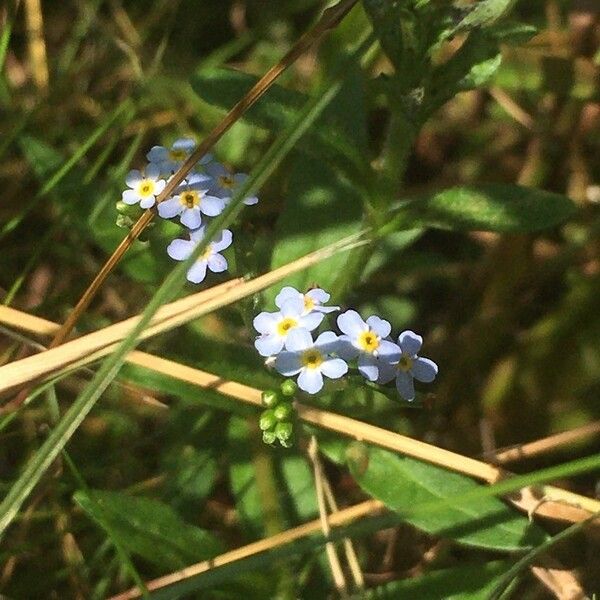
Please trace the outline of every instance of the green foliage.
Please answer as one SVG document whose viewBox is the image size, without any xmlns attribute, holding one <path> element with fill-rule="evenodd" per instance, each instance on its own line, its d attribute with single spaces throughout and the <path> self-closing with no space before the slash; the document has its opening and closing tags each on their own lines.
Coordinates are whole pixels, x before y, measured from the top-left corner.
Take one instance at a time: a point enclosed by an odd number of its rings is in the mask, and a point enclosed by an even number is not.
<svg viewBox="0 0 600 600">
<path fill-rule="evenodd" d="M 514 185 L 492 185 L 452 188 L 412 201 L 401 215 L 401 222 L 409 221 L 412 226 L 419 225 L 453 230 L 457 231 L 482 230 L 506 233 L 529 233 L 556 226 L 575 215 L 577 211 L 573 202 L 565 196 L 537 189 Z"/>
<path fill-rule="evenodd" d="M 156 500 L 146 498 L 130 496 L 124 493 L 94 490 L 88 493 L 81 491 L 76 493 L 74 498 L 78 505 L 124 549 L 162 568 L 177 569 L 194 562 L 208 559 L 222 552 L 224 547 L 212 534 L 186 523 L 168 506 Z"/>
<path fill-rule="evenodd" d="M 302 150 L 320 159 L 325 158 L 355 169 L 363 169 L 363 163 L 352 138 L 335 117 L 336 111 L 324 111 L 321 118 L 310 128 L 305 137 L 298 145 Z M 257 77 L 229 69 L 212 69 L 194 74 L 191 79 L 192 88 L 204 101 L 223 109 L 229 110 L 258 81 Z M 281 131 L 290 120 L 297 116 L 301 107 L 308 100 L 309 96 L 274 84 L 258 102 L 245 113 L 243 120 L 275 133 Z"/>
<path fill-rule="evenodd" d="M 514 551 L 525 550 L 544 541 L 545 535 L 539 527 L 495 498 L 487 498 L 467 503 L 453 503 L 451 498 L 474 490 L 479 486 L 471 479 L 407 457 L 402 457 L 385 450 L 360 444 L 349 446 L 347 453 L 348 464 L 353 475 L 366 492 L 382 501 L 391 509 L 401 513 L 409 507 L 417 507 L 438 499 L 442 504 L 448 498 L 447 506 L 443 509 L 421 515 L 407 516 L 407 521 L 428 533 L 450 538 L 460 543 L 492 550 Z"/>
<path fill-rule="evenodd" d="M 361 230 L 362 199 L 356 189 L 346 181 L 342 180 L 325 162 L 300 156 L 296 162 L 290 177 L 289 192 L 276 227 L 275 238 L 271 268 L 274 269 L 317 249 Z M 315 283 L 325 289 L 334 289 L 334 284 L 348 259 L 348 255 L 340 254 L 322 263 L 290 276 L 283 281 L 281 285 L 291 285 L 303 291 Z M 271 306 L 277 293 L 281 286 L 276 289 L 271 288 L 266 295 L 266 306 Z"/>
<path fill-rule="evenodd" d="M 429 572 L 422 576 L 393 582 L 367 590 L 359 597 L 365 600 L 399 600 L 417 598 L 421 600 L 438 600 L 442 598 L 446 600 L 488 600 L 490 593 L 510 565 L 508 562 L 498 561 L 487 563 L 461 566 Z"/>
<path fill-rule="evenodd" d="M 484 415 L 500 446 L 532 439 L 598 418 L 595 392 L 599 387 L 597 240 L 599 221 L 589 199 L 600 174 L 593 127 L 599 53 L 566 2 L 557 21 L 548 24 L 540 2 L 518 7 L 527 24 L 506 20 L 513 1 L 364 0 L 281 78 L 216 147 L 216 155 L 251 175 L 262 202 L 237 221 L 233 207 L 214 227 L 234 225 L 237 255 L 228 259 L 237 276 L 254 276 L 356 232 L 368 231 L 370 243 L 334 257 L 264 291 L 264 310 L 274 310 L 273 300 L 282 285 L 320 285 L 334 294 L 335 303 L 422 333 L 441 369 L 432 394 L 411 404 L 398 403 L 393 386 L 366 385 L 358 375 L 330 385 L 325 395 L 301 401 L 473 455 L 481 452 L 476 425 Z M 360 597 L 483 600 L 515 580 L 534 559 L 561 541 L 561 557 L 584 573 L 589 565 L 567 530 L 552 538 L 494 497 L 535 481 L 554 480 L 597 469 L 597 456 L 544 471 L 533 461 L 519 467 L 528 474 L 491 488 L 434 466 L 374 448 L 348 446 L 352 439 L 294 422 L 292 405 L 298 386 L 289 381 L 260 408 L 132 364 L 120 365 L 135 344 L 138 327 L 78 396 L 92 369 L 60 376 L 56 402 L 40 404 L 43 388 L 35 389 L 26 406 L 4 418 L 0 518 L 6 564 L 2 591 L 11 597 L 83 597 L 95 600 L 317 517 L 314 476 L 304 451 L 308 435 L 317 435 L 335 497 L 346 507 L 366 495 L 381 499 L 393 512 L 333 530 L 333 540 L 352 537 L 365 571 L 380 572 L 382 530 L 406 521 L 427 534 L 411 529 L 390 569 L 407 577 L 363 592 Z M 98 0 L 83 0 L 71 13 L 58 2 L 44 6 L 45 30 L 68 33 L 47 36 L 49 89 L 38 88 L 20 13 L 9 12 L 0 38 L 1 166 L 0 238 L 2 245 L 1 300 L 58 321 L 65 319 L 86 284 L 127 232 L 115 226 L 116 207 L 128 169 L 142 167 L 147 148 L 190 134 L 200 139 L 258 79 L 320 15 L 324 4 L 309 0 L 247 4 L 244 18 L 221 3 L 180 4 L 126 0 L 106 10 Z M 319 533 L 201 573 L 151 595 L 156 598 L 325 598 L 333 589 Z M 261 390 L 277 389 L 282 380 L 253 350 L 251 321 L 263 299 L 257 295 L 145 343 L 152 353 Z M 183 232 L 178 225 L 156 219 L 145 243 L 133 244 L 86 314 L 80 332 L 144 311 L 145 321 L 161 304 L 181 291 L 186 264 L 171 273 L 165 245 Z M 407 574 L 425 558 L 421 540 L 437 544 L 430 536 L 453 541 L 421 575 Z M 1 333 L 2 365 L 22 355 L 21 341 Z M 525 554 L 518 562 L 480 562 L 488 551 Z M 75 477 L 53 468 L 68 443 Z M 538 30 L 553 42 L 518 49 Z M 595 480 L 580 477 L 577 488 L 592 497 Z M 471 235 L 471 231 L 528 234 L 527 238 Z M 371 24 L 380 44 L 360 43 Z M 164 405 L 138 399 L 146 393 Z"/>
</svg>

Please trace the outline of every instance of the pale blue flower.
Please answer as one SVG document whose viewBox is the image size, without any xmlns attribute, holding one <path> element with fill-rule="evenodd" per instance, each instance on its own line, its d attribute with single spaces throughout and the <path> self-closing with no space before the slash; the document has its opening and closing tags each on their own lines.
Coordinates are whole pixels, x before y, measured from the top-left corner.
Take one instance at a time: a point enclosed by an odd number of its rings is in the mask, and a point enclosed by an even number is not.
<svg viewBox="0 0 600 600">
<path fill-rule="evenodd" d="M 221 198 L 212 195 L 208 192 L 212 179 L 206 175 L 194 173 L 189 175 L 185 181 L 176 191 L 176 195 L 169 199 L 162 202 L 158 205 L 158 214 L 164 218 L 171 218 L 179 215 L 181 223 L 191 229 L 197 229 L 202 223 L 202 214 L 213 217 L 219 215 L 225 207 L 225 201 Z"/>
<path fill-rule="evenodd" d="M 193 139 L 187 138 L 180 138 L 174 142 L 170 149 L 162 146 L 153 146 L 146 156 L 149 162 L 159 168 L 160 172 L 166 176 L 170 175 L 179 169 L 196 148 L 196 143 Z M 206 165 L 212 160 L 212 156 L 207 153 L 199 162 L 200 165 Z"/>
<path fill-rule="evenodd" d="M 143 174 L 140 170 L 131 170 L 126 177 L 126 183 L 130 189 L 125 190 L 122 194 L 122 201 L 126 204 L 131 205 L 139 203 L 141 208 L 146 209 L 150 208 L 155 204 L 156 198 L 163 190 L 166 184 L 164 180 L 160 178 L 160 170 L 155 166 L 149 165 Z"/>
<path fill-rule="evenodd" d="M 314 288 L 303 294 L 291 286 L 284 286 L 275 299 L 275 304 L 280 309 L 284 302 L 295 297 L 301 299 L 304 304 L 304 312 L 307 314 L 314 311 L 324 313 L 329 313 L 339 310 L 339 306 L 324 306 L 323 304 L 329 300 L 330 296 L 327 292 L 319 288 Z"/>
<path fill-rule="evenodd" d="M 310 394 L 315 394 L 323 388 L 323 375 L 332 379 L 340 378 L 348 372 L 348 365 L 343 359 L 331 356 L 339 349 L 338 335 L 331 331 L 321 333 L 314 342 L 310 333 L 305 329 L 300 328 L 292 330 L 288 335 L 286 342 L 286 349 L 278 354 L 275 361 L 275 369 L 287 377 L 298 375 L 297 383 L 300 388 Z"/>
<path fill-rule="evenodd" d="M 225 229 L 207 246 L 205 250 L 187 272 L 187 279 L 193 283 L 199 283 L 203 281 L 206 275 L 207 269 L 213 272 L 217 273 L 225 271 L 228 266 L 227 260 L 219 253 L 223 250 L 230 246 L 232 242 L 232 231 Z M 203 240 L 206 228 L 202 227 L 194 231 L 190 231 L 190 240 L 177 239 L 173 240 L 167 248 L 168 255 L 175 260 L 182 261 L 190 257 L 190 256 L 199 243 Z"/>
<path fill-rule="evenodd" d="M 218 162 L 207 165 L 205 169 L 206 173 L 212 177 L 213 183 L 210 192 L 215 195 L 222 198 L 227 202 L 233 197 L 237 190 L 248 177 L 246 173 L 235 173 Z M 247 205 L 254 205 L 258 203 L 258 198 L 255 196 L 250 196 L 244 199 L 243 203 Z"/>
<path fill-rule="evenodd" d="M 365 322 L 355 310 L 349 310 L 338 316 L 337 321 L 338 326 L 344 335 L 340 336 L 340 341 L 344 343 L 340 350 L 340 355 L 347 360 L 358 356 L 358 370 L 368 381 L 377 381 L 379 374 L 379 358 L 384 362 L 391 363 L 397 361 L 400 357 L 401 351 L 397 345 L 386 338 L 390 335 L 391 327 L 390 323 L 376 316 L 369 317 Z"/>
<path fill-rule="evenodd" d="M 304 305 L 301 299 L 293 298 L 283 304 L 280 311 L 271 313 L 267 312 L 262 312 L 254 318 L 253 325 L 260 335 L 255 341 L 255 346 L 261 356 L 268 357 L 278 354 L 284 347 L 289 333 L 293 330 L 299 328 L 311 331 L 318 327 L 323 319 L 324 315 L 319 313 L 304 314 Z"/>
<path fill-rule="evenodd" d="M 401 352 L 399 359 L 392 361 L 381 361 L 379 372 L 378 383 L 385 384 L 395 378 L 398 392 L 407 402 L 415 399 L 414 379 L 424 383 L 431 383 L 438 374 L 438 366 L 430 359 L 417 356 L 423 341 L 422 337 L 407 329 L 398 336 L 398 342 Z"/>
</svg>

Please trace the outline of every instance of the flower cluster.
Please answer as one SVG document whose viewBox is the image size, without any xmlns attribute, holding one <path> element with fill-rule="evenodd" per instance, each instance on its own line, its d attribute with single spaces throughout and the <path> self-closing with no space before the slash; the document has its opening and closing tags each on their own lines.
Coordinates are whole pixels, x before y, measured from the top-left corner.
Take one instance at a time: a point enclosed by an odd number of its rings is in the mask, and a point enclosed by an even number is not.
<svg viewBox="0 0 600 600">
<path fill-rule="evenodd" d="M 321 325 L 327 313 L 339 311 L 339 307 L 326 305 L 330 297 L 328 293 L 318 287 L 304 294 L 291 287 L 284 287 L 275 299 L 278 312 L 262 312 L 254 318 L 254 326 L 260 335 L 255 339 L 255 346 L 260 354 L 273 364 L 277 371 L 287 377 L 298 376 L 297 383 L 300 388 L 310 394 L 316 394 L 323 388 L 324 382 L 323 376 L 333 379 L 342 378 L 349 370 L 348 362 L 355 361 L 359 372 L 369 381 L 384 384 L 395 381 L 398 392 L 407 402 L 415 399 L 414 380 L 426 383 L 433 382 L 438 372 L 438 366 L 431 360 L 418 355 L 423 342 L 422 337 L 409 330 L 402 332 L 395 343 L 391 338 L 391 324 L 377 316 L 371 316 L 364 320 L 355 310 L 348 310 L 337 316 L 337 325 L 342 334 L 331 331 L 323 331 L 313 340 L 313 332 Z"/>
<path fill-rule="evenodd" d="M 162 146 L 154 146 L 147 154 L 148 163 L 144 171 L 131 170 L 126 178 L 127 189 L 122 194 L 122 204 L 127 205 L 136 205 L 145 210 L 156 205 L 159 216 L 166 219 L 177 219 L 188 231 L 188 239 L 175 239 L 168 245 L 167 254 L 176 261 L 185 261 L 203 240 L 209 218 L 219 216 L 246 178 L 245 174 L 231 172 L 223 165 L 214 161 L 211 155 L 204 156 L 194 167 L 170 197 L 157 204 L 157 199 L 172 176 L 194 152 L 197 144 L 191 139 L 183 138 L 175 141 L 170 149 Z M 191 283 L 199 283 L 204 280 L 207 270 L 217 273 L 225 271 L 228 266 L 227 260 L 219 253 L 231 245 L 233 237 L 231 230 L 222 230 L 218 236 L 210 242 L 205 251 L 188 271 L 187 278 Z M 117 224 L 129 225 L 130 220 L 125 209 Z M 247 206 L 258 203 L 257 197 L 249 197 L 243 201 Z"/>
</svg>

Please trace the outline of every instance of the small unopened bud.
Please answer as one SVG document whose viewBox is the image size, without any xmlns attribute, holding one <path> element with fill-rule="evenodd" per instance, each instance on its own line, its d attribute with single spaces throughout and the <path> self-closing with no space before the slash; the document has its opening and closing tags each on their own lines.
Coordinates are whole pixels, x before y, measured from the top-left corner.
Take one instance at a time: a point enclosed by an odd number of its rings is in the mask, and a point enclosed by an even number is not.
<svg viewBox="0 0 600 600">
<path fill-rule="evenodd" d="M 263 412 L 260 417 L 259 424 L 260 429 L 264 431 L 272 429 L 277 424 L 277 420 L 274 414 L 273 410 L 270 409 Z"/>
<path fill-rule="evenodd" d="M 277 438 L 275 433 L 272 431 L 263 431 L 263 435 L 262 438 L 264 443 L 271 445 L 275 442 Z"/>
<path fill-rule="evenodd" d="M 284 421 L 289 420 L 293 412 L 293 408 L 291 402 L 283 402 L 276 406 L 273 411 L 275 418 L 279 421 Z"/>
<path fill-rule="evenodd" d="M 281 422 L 276 425 L 274 432 L 277 438 L 282 442 L 290 440 L 293 434 L 293 424 L 290 422 Z"/>
<path fill-rule="evenodd" d="M 297 393 L 298 387 L 296 383 L 292 379 L 288 379 L 281 383 L 281 391 L 285 396 L 289 397 L 293 397 Z"/>
<path fill-rule="evenodd" d="M 261 398 L 263 405 L 269 408 L 272 408 L 278 404 L 279 400 L 279 396 L 277 392 L 273 390 L 266 390 L 262 392 Z"/>
</svg>

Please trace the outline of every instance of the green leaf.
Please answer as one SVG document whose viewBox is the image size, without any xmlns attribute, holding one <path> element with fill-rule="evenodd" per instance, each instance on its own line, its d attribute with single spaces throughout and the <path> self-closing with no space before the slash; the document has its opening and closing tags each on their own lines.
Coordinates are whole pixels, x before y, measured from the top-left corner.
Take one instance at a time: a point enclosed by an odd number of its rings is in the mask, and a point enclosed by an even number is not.
<svg viewBox="0 0 600 600">
<path fill-rule="evenodd" d="M 512 551 L 526 550 L 543 542 L 547 537 L 539 527 L 511 509 L 497 498 L 489 497 L 471 503 L 453 502 L 451 498 L 476 489 L 481 486 L 469 478 L 411 458 L 399 456 L 379 448 L 356 443 L 348 448 L 347 457 L 350 469 L 359 484 L 367 493 L 380 500 L 390 509 L 399 512 L 438 500 L 443 502 L 448 499 L 447 505 L 434 512 L 408 514 L 406 521 L 430 534 L 453 539 L 463 544 L 495 550 Z"/>
<path fill-rule="evenodd" d="M 494 24 L 499 19 L 508 13 L 514 4 L 516 0 L 480 0 L 473 4 L 472 8 L 469 7 L 468 12 L 461 20 L 456 28 L 456 32 L 480 27 L 484 28 Z"/>
<path fill-rule="evenodd" d="M 58 169 L 64 162 L 64 157 L 56 150 L 41 140 L 29 135 L 24 134 L 19 137 L 18 143 L 24 156 L 38 179 L 43 180 L 48 177 Z"/>
<path fill-rule="evenodd" d="M 330 108 L 323 113 L 298 144 L 299 148 L 318 157 L 340 161 L 345 165 L 361 169 L 365 163 L 346 129 L 335 116 L 335 111 Z M 194 90 L 205 102 L 226 110 L 232 108 L 252 87 L 259 80 L 255 76 L 230 69 L 219 68 L 200 71 L 191 77 L 191 84 Z M 296 118 L 301 108 L 310 98 L 305 94 L 274 84 L 244 115 L 242 119 L 274 133 L 283 130 L 290 120 Z"/>
<path fill-rule="evenodd" d="M 362 202 L 360 195 L 348 182 L 342 180 L 325 162 L 299 156 L 293 168 L 283 210 L 276 226 L 276 237 L 271 266 L 274 269 L 317 249 L 359 231 L 361 226 Z M 266 308 L 269 309 L 279 289 L 285 285 L 291 285 L 303 291 L 315 283 L 329 291 L 348 259 L 348 255 L 339 255 L 329 259 L 325 263 L 315 265 L 284 280 L 274 288 L 270 288 L 265 295 L 269 303 Z"/>
<path fill-rule="evenodd" d="M 257 487 L 256 474 L 250 430 L 246 421 L 233 417 L 230 422 L 229 432 L 230 442 L 230 483 L 240 518 L 250 534 L 256 538 L 264 535 L 265 510 Z M 292 526 L 309 520 L 318 514 L 312 471 L 308 467 L 305 457 L 294 450 L 273 450 L 260 443 L 262 451 L 270 453 L 278 496 L 277 501 L 282 508 L 282 520 L 284 526 Z"/>
<path fill-rule="evenodd" d="M 576 214 L 576 207 L 570 199 L 562 195 L 533 188 L 507 184 L 489 185 L 450 188 L 441 192 L 413 201 L 406 206 L 407 213 L 402 214 L 402 222 L 406 219 L 414 225 L 461 231 L 480 230 L 508 233 L 525 233 L 537 231 L 556 226 Z"/>
<path fill-rule="evenodd" d="M 176 569 L 198 561 L 205 560 L 223 552 L 223 545 L 210 533 L 185 522 L 168 506 L 154 499 L 130 496 L 121 492 L 94 491 L 89 494 L 79 491 L 73 497 L 85 512 L 126 550 L 162 568 Z"/>
<path fill-rule="evenodd" d="M 490 593 L 512 563 L 505 561 L 495 561 L 482 564 L 474 564 L 430 572 L 422 576 L 393 582 L 367 590 L 355 599 L 365 600 L 401 600 L 405 599 L 436 600 L 442 599 L 447 600 L 488 600 Z"/>
</svg>

